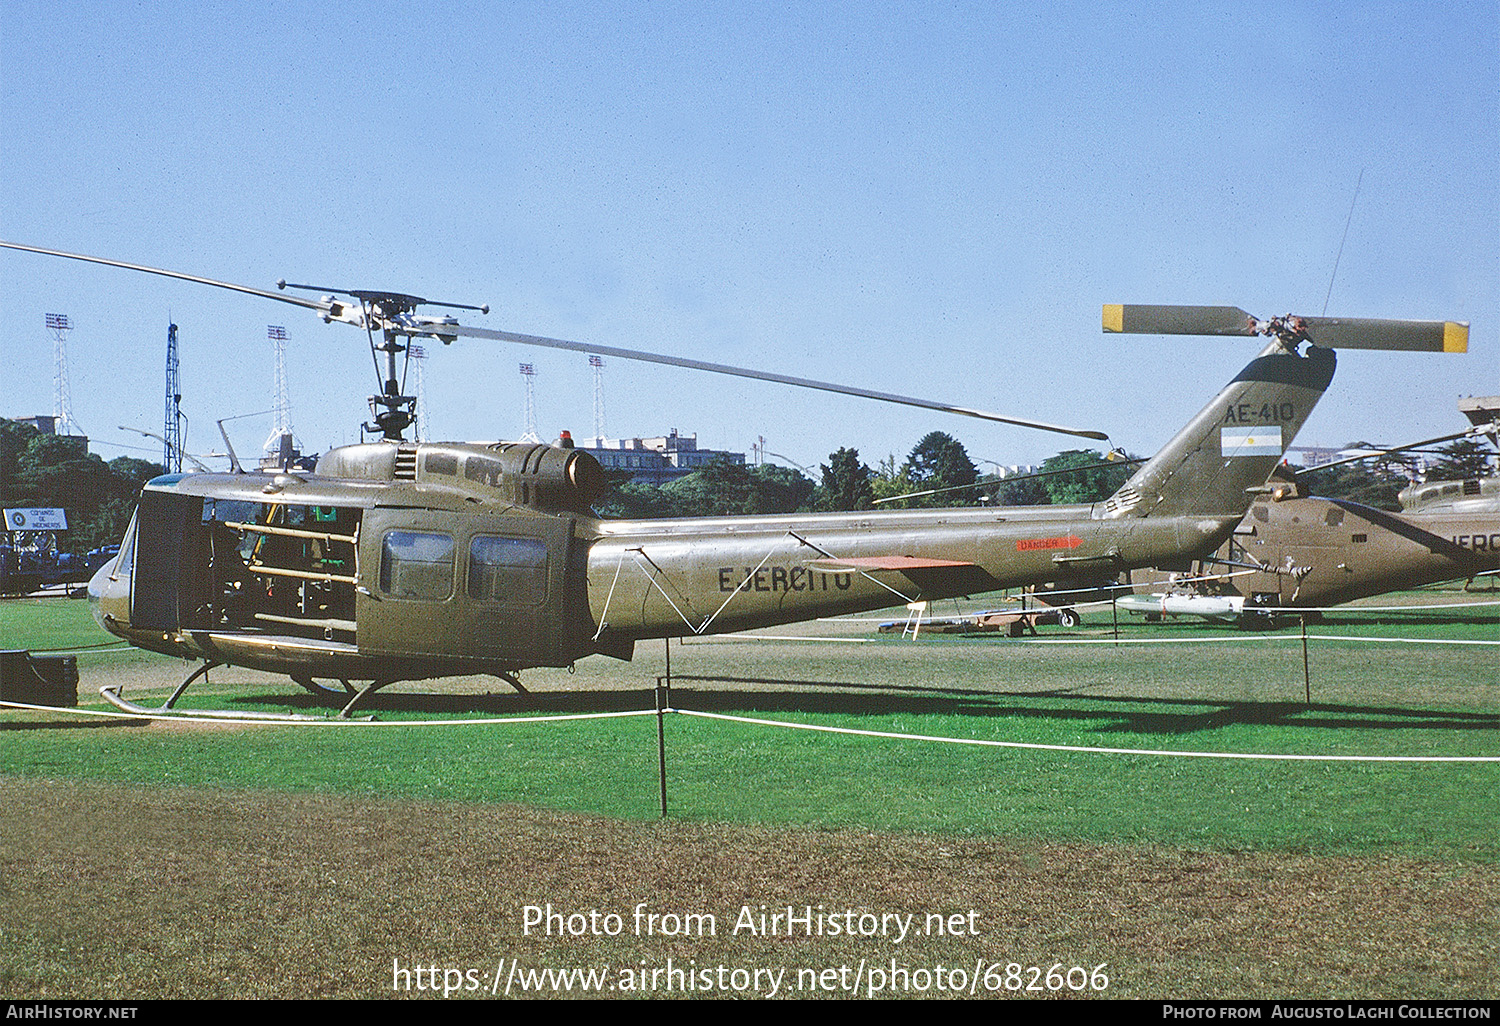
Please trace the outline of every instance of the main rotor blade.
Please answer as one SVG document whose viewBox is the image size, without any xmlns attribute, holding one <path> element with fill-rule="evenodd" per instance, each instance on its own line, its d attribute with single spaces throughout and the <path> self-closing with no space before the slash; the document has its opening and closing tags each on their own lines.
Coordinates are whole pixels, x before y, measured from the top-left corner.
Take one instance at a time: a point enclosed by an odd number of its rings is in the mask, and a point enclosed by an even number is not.
<svg viewBox="0 0 1500 1026">
<path fill-rule="evenodd" d="M 591 345 L 556 339 L 460 325 L 444 324 L 433 328 L 434 334 L 467 336 L 673 366 L 849 395 L 968 416 L 991 421 L 1098 440 L 1107 440 L 1109 435 L 1098 431 L 1079 429 L 1005 415 L 918 398 L 703 361 L 614 347 Z"/>
<path fill-rule="evenodd" d="M 1309 474 L 1335 467 L 1421 448 L 1430 445 L 1470 437 L 1475 437 L 1489 433 L 1484 426 L 1386 449 L 1362 451 L 1358 454 L 1299 470 L 1298 475 Z"/>
<path fill-rule="evenodd" d="M 1452 352 L 1467 352 L 1468 322 L 1306 316 L 1297 318 L 1309 339 L 1317 345 L 1328 348 Z M 1246 336 L 1260 334 L 1265 324 L 1240 308 L 1229 306 L 1195 306 L 1106 304 L 1103 308 L 1103 330 L 1107 332 L 1222 336 L 1227 335 Z"/>
<path fill-rule="evenodd" d="M 968 416 L 990 421 L 1098 440 L 1107 440 L 1109 435 L 1098 431 L 1079 429 L 895 394 L 694 360 L 613 347 L 590 345 L 536 336 L 444 323 L 424 332 L 441 337 L 461 335 L 674 366 L 844 394 Z M 243 293 L 313 310 L 326 315 L 329 309 L 326 304 L 296 296 L 273 292 L 185 273 L 104 258 L 0 241 L 0 247 L 76 260 L 158 275 Z"/>
<path fill-rule="evenodd" d="M 298 296 L 293 296 L 220 281 L 190 274 L 98 257 L 48 249 L 0 240 L 0 247 L 22 251 L 83 261 L 168 277 L 252 295 L 318 311 L 325 310 L 324 304 Z"/>
</svg>

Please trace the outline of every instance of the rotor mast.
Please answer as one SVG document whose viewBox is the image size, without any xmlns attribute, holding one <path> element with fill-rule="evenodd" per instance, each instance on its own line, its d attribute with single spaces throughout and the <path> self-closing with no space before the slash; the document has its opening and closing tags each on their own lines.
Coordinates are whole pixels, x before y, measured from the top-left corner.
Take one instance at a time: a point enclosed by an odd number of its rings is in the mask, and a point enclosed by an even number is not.
<svg viewBox="0 0 1500 1026">
<path fill-rule="evenodd" d="M 402 394 L 403 390 L 397 380 L 397 353 L 407 354 L 402 367 L 409 361 L 410 335 L 405 336 L 407 344 L 402 344 L 400 334 L 387 321 L 383 331 L 383 344 L 376 346 L 371 334 L 372 352 L 382 352 L 386 355 L 384 377 L 381 394 L 368 397 L 373 417 L 373 424 L 362 425 L 366 431 L 379 431 L 384 441 L 402 441 L 404 431 L 414 420 L 416 397 Z"/>
<path fill-rule="evenodd" d="M 373 423 L 362 425 L 363 430 L 380 434 L 384 441 L 404 441 L 404 432 L 416 419 L 417 396 L 404 394 L 405 375 L 411 360 L 411 338 L 432 335 L 448 345 L 457 337 L 445 329 L 459 327 L 455 318 L 415 314 L 416 307 L 427 305 L 489 313 L 489 306 L 437 302 L 408 294 L 359 290 L 326 289 L 309 285 L 288 283 L 283 280 L 277 283 L 278 289 L 292 288 L 351 296 L 359 302 L 360 314 L 353 316 L 331 295 L 324 296 L 318 305 L 325 321 L 337 319 L 365 326 L 380 386 L 380 392 L 369 397 Z M 376 342 L 374 329 L 378 325 L 381 331 L 381 342 Z M 398 378 L 397 354 L 404 354 Z M 385 356 L 383 369 L 380 356 L 382 352 Z"/>
</svg>

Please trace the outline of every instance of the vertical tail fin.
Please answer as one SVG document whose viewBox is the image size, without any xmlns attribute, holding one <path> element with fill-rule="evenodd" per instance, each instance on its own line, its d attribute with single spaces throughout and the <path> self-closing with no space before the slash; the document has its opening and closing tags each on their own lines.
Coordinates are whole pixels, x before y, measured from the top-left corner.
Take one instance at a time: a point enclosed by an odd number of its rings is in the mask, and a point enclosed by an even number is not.
<svg viewBox="0 0 1500 1026">
<path fill-rule="evenodd" d="M 1332 379 L 1336 361 L 1334 351 L 1309 345 L 1304 356 L 1288 350 L 1279 342 L 1274 342 L 1250 363 L 1182 430 L 1105 503 L 1105 517 L 1192 516 L 1239 519 L 1249 507 L 1253 489 L 1264 485 Z"/>
</svg>

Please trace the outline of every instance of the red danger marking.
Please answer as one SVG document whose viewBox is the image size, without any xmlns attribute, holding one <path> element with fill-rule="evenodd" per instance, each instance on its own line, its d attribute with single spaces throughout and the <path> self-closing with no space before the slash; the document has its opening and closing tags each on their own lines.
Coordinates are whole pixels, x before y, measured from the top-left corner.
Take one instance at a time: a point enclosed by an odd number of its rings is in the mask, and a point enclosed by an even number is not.
<svg viewBox="0 0 1500 1026">
<path fill-rule="evenodd" d="M 1072 534 L 1065 536 L 1021 540 L 1016 543 L 1016 551 L 1028 551 L 1070 549 L 1076 548 L 1083 543 L 1083 539 Z"/>
</svg>

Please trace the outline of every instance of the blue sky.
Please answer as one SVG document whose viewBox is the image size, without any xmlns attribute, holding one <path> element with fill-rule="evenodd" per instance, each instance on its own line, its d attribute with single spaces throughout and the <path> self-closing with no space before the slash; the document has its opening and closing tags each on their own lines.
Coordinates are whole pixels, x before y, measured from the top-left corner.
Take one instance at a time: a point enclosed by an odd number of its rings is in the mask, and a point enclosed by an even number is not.
<svg viewBox="0 0 1500 1026">
<path fill-rule="evenodd" d="M 1330 314 L 1470 320 L 1467 356 L 1351 352 L 1299 442 L 1396 441 L 1458 429 L 1457 395 L 1500 393 L 1500 9 L 1493 3 L 974 4 L 692 3 L 349 4 L 7 3 L 0 7 L 0 238 L 270 287 L 279 278 L 347 288 L 391 289 L 493 308 L 481 326 L 738 364 L 1100 429 L 1134 452 L 1155 449 L 1254 353 L 1250 342 L 1101 335 L 1102 302 L 1230 303 L 1262 315 L 1321 312 L 1332 279 Z M 151 445 L 115 426 L 161 431 L 166 323 L 178 323 L 191 448 L 214 445 L 213 419 L 267 409 L 273 384 L 267 324 L 287 326 L 294 427 L 310 450 L 358 439 L 374 377 L 361 333 L 264 300 L 54 259 L 2 252 L 0 415 L 52 412 L 52 349 L 44 314 L 68 313 L 73 416 L 98 442 Z M 701 445 L 747 451 L 755 439 L 809 467 L 850 445 L 872 464 L 938 428 L 960 437 L 976 460 L 1035 461 L 1081 441 L 926 412 L 610 359 L 604 373 L 608 434 L 697 433 Z M 458 439 L 516 438 L 522 431 L 521 361 L 535 364 L 539 432 L 591 434 L 593 386 L 585 357 L 466 339 L 434 350 L 426 374 L 430 435 Z M 256 448 L 271 420 L 235 421 L 236 447 Z"/>
</svg>

